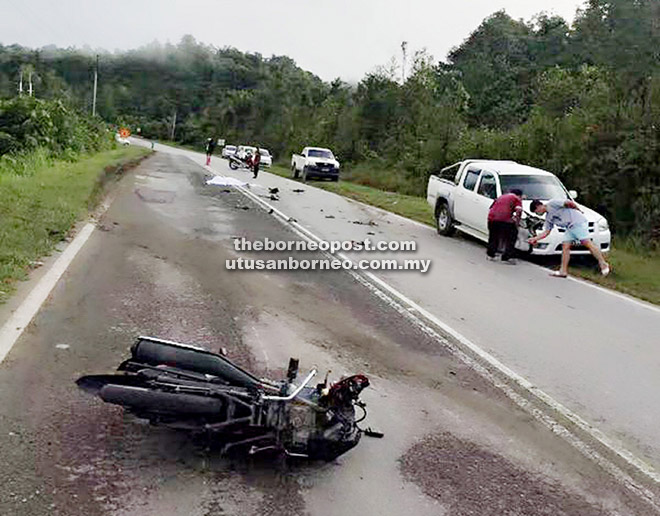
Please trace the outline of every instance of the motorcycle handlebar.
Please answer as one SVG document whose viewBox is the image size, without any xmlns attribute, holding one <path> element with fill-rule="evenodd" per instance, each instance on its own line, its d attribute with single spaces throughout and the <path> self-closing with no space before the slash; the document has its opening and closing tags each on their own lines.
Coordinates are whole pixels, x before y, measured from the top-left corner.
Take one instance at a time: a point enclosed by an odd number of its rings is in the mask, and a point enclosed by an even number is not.
<svg viewBox="0 0 660 516">
<path fill-rule="evenodd" d="M 275 396 L 269 395 L 263 396 L 263 400 L 278 401 L 290 401 L 294 399 L 311 380 L 317 373 L 317 369 L 312 369 L 304 380 L 292 393 L 287 396 Z"/>
</svg>

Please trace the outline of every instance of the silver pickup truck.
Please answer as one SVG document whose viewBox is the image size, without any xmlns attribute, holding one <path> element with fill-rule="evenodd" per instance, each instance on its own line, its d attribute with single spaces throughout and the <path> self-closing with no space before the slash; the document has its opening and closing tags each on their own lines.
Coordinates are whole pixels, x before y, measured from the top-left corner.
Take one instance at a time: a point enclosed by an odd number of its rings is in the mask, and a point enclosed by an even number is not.
<svg viewBox="0 0 660 516">
<path fill-rule="evenodd" d="M 511 161 L 465 160 L 445 168 L 439 175 L 431 175 L 427 189 L 427 201 L 433 207 L 438 233 L 448 236 L 456 229 L 487 242 L 488 238 L 487 216 L 491 205 L 497 197 L 514 189 L 520 189 L 523 193 L 524 216 L 520 226 L 516 248 L 524 252 L 543 255 L 561 254 L 563 229 L 555 227 L 549 236 L 532 249 L 526 240 L 542 229 L 543 220 L 529 213 L 529 206 L 532 200 L 575 199 L 578 192 L 567 190 L 558 178 L 552 173 Z M 604 253 L 610 251 L 611 235 L 607 220 L 595 211 L 580 205 L 588 221 L 589 235 Z M 576 244 L 571 251 L 576 254 L 589 254 L 588 249 Z"/>
</svg>

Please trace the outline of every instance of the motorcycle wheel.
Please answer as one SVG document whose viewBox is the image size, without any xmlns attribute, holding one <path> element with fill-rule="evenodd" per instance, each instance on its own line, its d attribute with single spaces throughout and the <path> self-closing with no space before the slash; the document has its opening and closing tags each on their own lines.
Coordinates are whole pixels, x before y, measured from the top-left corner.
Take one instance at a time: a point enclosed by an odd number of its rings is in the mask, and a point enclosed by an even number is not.
<svg viewBox="0 0 660 516">
<path fill-rule="evenodd" d="M 229 165 L 230 169 L 235 170 L 239 167 L 238 166 L 234 161 L 230 160 Z"/>
</svg>

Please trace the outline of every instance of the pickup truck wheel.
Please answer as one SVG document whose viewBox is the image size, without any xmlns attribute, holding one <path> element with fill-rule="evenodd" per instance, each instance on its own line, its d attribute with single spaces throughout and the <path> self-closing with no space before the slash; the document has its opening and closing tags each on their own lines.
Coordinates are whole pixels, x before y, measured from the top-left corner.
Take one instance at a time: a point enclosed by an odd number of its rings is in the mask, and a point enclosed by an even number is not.
<svg viewBox="0 0 660 516">
<path fill-rule="evenodd" d="M 299 172 L 294 164 L 293 166 L 292 164 L 292 168 L 291 168 L 294 180 L 299 178 Z"/>
<path fill-rule="evenodd" d="M 443 203 L 438 205 L 436 209 L 436 226 L 438 234 L 448 236 L 452 234 L 454 229 L 453 224 L 453 219 L 449 210 L 447 204 Z"/>
<path fill-rule="evenodd" d="M 308 177 L 307 170 L 307 166 L 303 167 L 302 176 L 302 180 L 303 182 L 307 182 Z"/>
</svg>

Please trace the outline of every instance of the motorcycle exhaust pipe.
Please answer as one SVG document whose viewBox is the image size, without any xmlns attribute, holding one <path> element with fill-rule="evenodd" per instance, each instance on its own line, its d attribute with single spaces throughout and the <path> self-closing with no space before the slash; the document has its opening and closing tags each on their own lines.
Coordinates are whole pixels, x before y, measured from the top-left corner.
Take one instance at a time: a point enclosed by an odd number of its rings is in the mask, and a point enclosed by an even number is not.
<svg viewBox="0 0 660 516">
<path fill-rule="evenodd" d="M 141 412 L 172 415 L 195 416 L 218 416 L 222 414 L 224 404 L 221 399 L 181 393 L 169 393 L 146 388 L 113 384 L 108 384 L 100 389 L 99 395 L 104 402 L 123 406 Z"/>
</svg>

